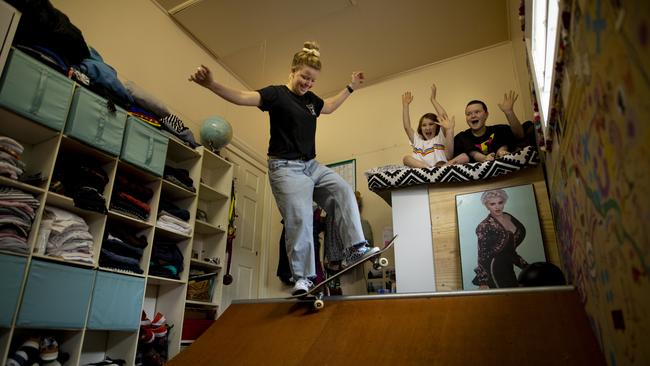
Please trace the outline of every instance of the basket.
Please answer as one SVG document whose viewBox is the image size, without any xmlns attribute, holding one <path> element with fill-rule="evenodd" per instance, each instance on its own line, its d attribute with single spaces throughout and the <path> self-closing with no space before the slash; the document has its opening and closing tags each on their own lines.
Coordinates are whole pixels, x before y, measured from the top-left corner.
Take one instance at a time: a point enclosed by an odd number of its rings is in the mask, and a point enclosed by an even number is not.
<svg viewBox="0 0 650 366">
<path fill-rule="evenodd" d="M 201 280 L 193 281 L 189 281 L 186 298 L 188 300 L 194 301 L 211 302 L 211 298 L 212 290 L 214 282 L 214 277 L 210 277 L 212 278 Z"/>
</svg>

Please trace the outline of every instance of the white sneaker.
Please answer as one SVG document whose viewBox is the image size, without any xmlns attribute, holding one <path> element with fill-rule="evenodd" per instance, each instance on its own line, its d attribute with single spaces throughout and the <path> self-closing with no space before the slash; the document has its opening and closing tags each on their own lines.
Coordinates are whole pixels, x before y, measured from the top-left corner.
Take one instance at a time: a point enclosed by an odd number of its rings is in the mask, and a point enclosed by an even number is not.
<svg viewBox="0 0 650 366">
<path fill-rule="evenodd" d="M 298 279 L 295 284 L 292 291 L 292 296 L 294 296 L 306 293 L 313 287 L 313 282 L 307 279 Z"/>
<path fill-rule="evenodd" d="M 350 252 L 346 257 L 344 261 L 344 268 L 355 264 L 376 253 L 380 250 L 378 247 L 370 247 L 363 245 L 356 249 L 352 248 Z"/>
</svg>

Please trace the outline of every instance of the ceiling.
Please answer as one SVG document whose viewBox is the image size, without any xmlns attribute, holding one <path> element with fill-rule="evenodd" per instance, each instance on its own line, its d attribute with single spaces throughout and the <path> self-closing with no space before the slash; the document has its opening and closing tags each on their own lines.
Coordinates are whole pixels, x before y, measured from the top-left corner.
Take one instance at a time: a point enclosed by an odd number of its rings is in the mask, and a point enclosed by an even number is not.
<svg viewBox="0 0 650 366">
<path fill-rule="evenodd" d="M 283 84 L 287 81 L 292 55 L 301 49 L 304 41 L 315 40 L 320 46 L 323 69 L 313 89 L 318 95 L 327 96 L 340 91 L 349 82 L 352 71 L 364 71 L 368 82 L 372 83 L 406 71 L 509 40 L 508 7 L 507 0 L 307 0 L 156 0 L 176 21 L 249 88 L 256 89 L 272 84 Z"/>
</svg>

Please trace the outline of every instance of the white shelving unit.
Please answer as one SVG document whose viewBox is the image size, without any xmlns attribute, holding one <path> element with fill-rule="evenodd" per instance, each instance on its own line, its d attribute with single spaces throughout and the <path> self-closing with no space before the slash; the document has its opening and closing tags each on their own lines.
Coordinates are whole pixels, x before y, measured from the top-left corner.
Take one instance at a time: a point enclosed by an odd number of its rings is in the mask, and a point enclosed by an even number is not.
<svg viewBox="0 0 650 366">
<path fill-rule="evenodd" d="M 116 359 L 125 359 L 128 365 L 134 365 L 138 341 L 138 331 L 89 330 L 87 322 L 82 329 L 34 329 L 17 326 L 17 321 L 31 264 L 35 261 L 62 264 L 67 268 L 77 268 L 127 276 L 145 280 L 142 308 L 151 319 L 160 311 L 172 327 L 169 333 L 168 354 L 170 358 L 180 352 L 185 306 L 218 309 L 221 303 L 222 281 L 221 267 L 205 261 L 205 257 L 225 259 L 226 234 L 230 187 L 233 177 L 232 164 L 202 147 L 194 150 L 170 138 L 167 153 L 167 164 L 175 168 L 187 169 L 194 182 L 196 193 L 112 156 L 6 109 L 0 107 L 0 136 L 8 136 L 20 142 L 26 149 L 21 159 L 27 164 L 27 173 L 41 172 L 45 180 L 31 185 L 0 176 L 0 186 L 14 187 L 33 194 L 40 204 L 27 241 L 31 251 L 26 255 L 2 252 L 9 255 L 24 258 L 26 262 L 24 273 L 15 275 L 15 281 L 22 286 L 10 327 L 0 327 L 0 361 L 3 365 L 10 354 L 30 335 L 41 333 L 58 337 L 61 350 L 70 353 L 70 360 L 64 365 L 81 365 L 102 360 L 106 356 Z M 93 238 L 93 263 L 79 263 L 34 253 L 35 245 L 44 207 L 49 205 L 74 212 L 86 220 Z M 91 156 L 98 160 L 109 178 L 104 194 L 109 211 L 107 215 L 75 207 L 72 199 L 61 194 L 49 191 L 51 178 L 62 156 Z M 139 274 L 99 266 L 99 259 L 104 232 L 111 225 L 127 228 L 138 235 L 146 236 L 147 244 L 139 265 L 145 273 Z M 125 174 L 154 192 L 149 204 L 152 213 L 146 221 L 109 208 L 117 177 Z M 158 239 L 175 242 L 184 258 L 183 269 L 178 280 L 150 275 L 148 269 L 153 247 Z M 190 213 L 191 236 L 156 227 L 157 212 L 161 199 L 167 200 Z M 189 270 L 195 267 L 220 273 L 215 279 L 210 302 L 185 301 Z M 196 213 L 199 207 L 208 213 L 208 221 L 196 221 Z M 191 257 L 193 252 L 198 254 L 196 258 Z M 87 311 L 86 322 L 90 319 Z"/>
</svg>

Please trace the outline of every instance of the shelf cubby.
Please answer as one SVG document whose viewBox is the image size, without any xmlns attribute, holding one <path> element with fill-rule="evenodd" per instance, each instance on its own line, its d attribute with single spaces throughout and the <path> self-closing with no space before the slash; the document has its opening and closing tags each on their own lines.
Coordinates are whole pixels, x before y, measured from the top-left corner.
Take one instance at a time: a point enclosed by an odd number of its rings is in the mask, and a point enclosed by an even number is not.
<svg viewBox="0 0 650 366">
<path fill-rule="evenodd" d="M 149 281 L 153 278 L 149 277 L 146 288 L 143 309 L 150 319 L 154 317 L 157 312 L 162 313 L 167 320 L 167 324 L 171 326 L 168 336 L 168 351 L 170 356 L 177 354 L 180 350 L 180 343 L 184 310 L 184 301 L 187 285 L 186 283 L 180 283 L 165 281 Z"/>
<path fill-rule="evenodd" d="M 120 359 L 126 361 L 126 365 L 134 365 L 135 359 L 138 336 L 138 331 L 112 331 L 86 330 L 83 341 L 80 358 L 80 365 L 99 362 L 109 357 L 113 360 Z"/>
<path fill-rule="evenodd" d="M 16 328 L 13 335 L 11 345 L 7 357 L 11 357 L 16 350 L 26 341 L 30 339 L 40 339 L 44 337 L 52 337 L 56 340 L 59 347 L 59 357 L 61 358 L 63 353 L 66 353 L 70 356 L 67 362 L 62 363 L 62 365 L 79 365 L 83 338 L 83 330 L 71 329 L 54 329 L 40 328 L 30 329 Z"/>
</svg>

